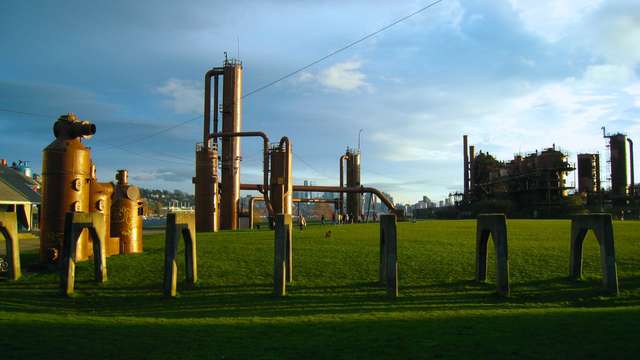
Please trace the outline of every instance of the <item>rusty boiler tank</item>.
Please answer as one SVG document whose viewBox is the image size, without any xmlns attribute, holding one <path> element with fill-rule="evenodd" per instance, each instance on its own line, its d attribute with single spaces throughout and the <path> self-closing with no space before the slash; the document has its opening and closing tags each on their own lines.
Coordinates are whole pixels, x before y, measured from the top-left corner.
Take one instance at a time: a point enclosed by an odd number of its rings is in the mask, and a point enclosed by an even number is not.
<svg viewBox="0 0 640 360">
<path fill-rule="evenodd" d="M 143 221 L 143 204 L 138 187 L 128 184 L 128 174 L 127 170 L 118 170 L 116 177 L 117 182 L 113 196 L 111 210 L 111 236 L 119 238 L 119 250 L 120 254 L 139 253 L 143 251 L 142 229 Z"/>
<path fill-rule="evenodd" d="M 110 228 L 111 214 L 112 196 L 114 192 L 114 185 L 110 182 L 98 182 L 96 175 L 95 165 L 92 165 L 91 172 L 92 173 L 90 191 L 90 211 L 102 214 L 105 224 L 106 232 L 105 230 L 106 255 L 109 256 L 119 254 L 119 238 L 111 238 Z M 92 248 L 92 244 L 89 242 L 89 248 Z"/>
<path fill-rule="evenodd" d="M 89 207 L 91 172 L 91 151 L 81 143 L 81 139 L 91 137 L 96 131 L 95 125 L 88 122 L 79 120 L 74 114 L 69 113 L 60 117 L 55 123 L 53 129 L 55 140 L 43 150 L 41 215 L 40 222 L 40 258 L 43 263 L 55 263 L 59 260 L 63 239 L 65 216 L 67 212 L 85 212 L 90 211 Z M 86 260 L 90 253 L 88 243 L 88 233 L 85 229 L 81 235 L 77 249 L 77 260 Z"/>
</svg>

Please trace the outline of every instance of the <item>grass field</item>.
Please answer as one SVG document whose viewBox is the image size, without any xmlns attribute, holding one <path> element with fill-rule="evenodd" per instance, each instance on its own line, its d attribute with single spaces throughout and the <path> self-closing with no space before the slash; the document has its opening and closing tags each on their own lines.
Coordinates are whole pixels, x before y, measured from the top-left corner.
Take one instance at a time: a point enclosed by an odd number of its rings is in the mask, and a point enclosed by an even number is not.
<svg viewBox="0 0 640 360">
<path fill-rule="evenodd" d="M 339 226 L 313 226 L 303 232 L 294 231 L 294 282 L 287 297 L 279 300 L 272 295 L 273 235 L 270 231 L 198 234 L 198 257 L 199 285 L 193 290 L 181 289 L 178 299 L 166 299 L 161 296 L 163 269 L 163 234 L 145 236 L 145 254 L 108 258 L 109 281 L 102 286 L 92 282 L 92 263 L 84 262 L 77 267 L 76 297 L 68 299 L 60 294 L 57 274 L 26 272 L 19 282 L 0 281 L 0 358 L 200 358 L 231 359 L 260 358 L 516 358 L 636 358 L 640 350 L 640 222 L 618 222 L 614 224 L 620 295 L 612 298 L 602 293 L 597 243 L 590 233 L 585 243 L 585 281 L 567 281 L 569 253 L 569 221 L 508 221 L 512 297 L 503 300 L 494 294 L 494 261 L 490 253 L 489 284 L 474 284 L 475 221 L 431 221 L 398 224 L 400 297 L 389 301 L 383 288 L 377 284 L 378 226 L 374 224 Z M 38 260 L 34 250 L 23 253 L 23 269 Z M 323 233 L 330 228 L 334 236 L 326 240 Z M 185 275 L 181 266 L 179 280 Z"/>
</svg>

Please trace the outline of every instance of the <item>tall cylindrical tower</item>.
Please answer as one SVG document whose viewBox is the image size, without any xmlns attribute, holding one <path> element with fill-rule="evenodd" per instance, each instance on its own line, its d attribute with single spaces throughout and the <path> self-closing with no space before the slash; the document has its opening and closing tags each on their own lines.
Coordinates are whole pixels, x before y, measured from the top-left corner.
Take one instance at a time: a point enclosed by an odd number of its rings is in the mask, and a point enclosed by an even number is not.
<svg viewBox="0 0 640 360">
<path fill-rule="evenodd" d="M 599 158 L 598 154 L 578 154 L 577 158 L 578 178 L 578 189 L 579 193 L 591 193 L 600 191 L 599 186 Z"/>
<path fill-rule="evenodd" d="M 609 143 L 611 158 L 610 157 L 611 171 L 611 185 L 612 193 L 619 196 L 624 196 L 627 194 L 628 186 L 627 167 L 628 165 L 626 147 L 627 143 L 625 134 L 616 134 L 609 137 Z"/>
<path fill-rule="evenodd" d="M 360 151 L 353 149 L 347 149 L 346 155 L 347 157 L 347 167 L 346 171 L 347 175 L 346 179 L 347 187 L 361 187 L 360 176 Z M 362 211 L 362 194 L 358 193 L 347 193 L 347 212 L 349 216 L 349 220 L 352 222 L 360 222 Z"/>
<path fill-rule="evenodd" d="M 200 143 L 196 145 L 196 176 L 192 179 L 195 186 L 196 230 L 200 232 L 218 231 L 218 214 L 217 210 L 218 196 L 218 178 L 217 173 L 218 159 L 217 144 L 213 143 L 208 147 L 205 147 Z"/>
<path fill-rule="evenodd" d="M 74 114 L 69 113 L 60 117 L 55 123 L 53 129 L 56 139 L 43 150 L 41 218 L 40 227 L 40 258 L 42 262 L 54 263 L 59 260 L 63 240 L 65 216 L 67 212 L 85 212 L 89 211 L 91 171 L 91 151 L 81 143 L 81 138 L 93 135 L 96 131 L 95 125 L 88 122 L 79 120 Z M 76 254 L 78 260 L 86 259 L 89 255 L 87 231 L 83 231 L 79 240 Z"/>
<path fill-rule="evenodd" d="M 220 228 L 234 230 L 238 229 L 238 211 L 240 192 L 240 137 L 232 137 L 230 138 L 223 138 L 221 151 L 222 157 L 222 173 L 220 213 Z M 242 123 L 242 64 L 238 61 L 227 60 L 224 65 L 223 86 L 223 90 L 222 131 L 226 133 L 240 132 Z"/>
</svg>

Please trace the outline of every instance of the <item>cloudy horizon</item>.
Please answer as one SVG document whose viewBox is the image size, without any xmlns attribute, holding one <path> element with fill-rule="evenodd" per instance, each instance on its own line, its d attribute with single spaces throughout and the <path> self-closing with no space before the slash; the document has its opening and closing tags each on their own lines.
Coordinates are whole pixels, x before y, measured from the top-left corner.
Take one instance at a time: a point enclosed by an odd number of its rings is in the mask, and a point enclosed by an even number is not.
<svg viewBox="0 0 640 360">
<path fill-rule="evenodd" d="M 285 135 L 292 139 L 295 183 L 338 184 L 338 158 L 348 146 L 358 146 L 358 130 L 362 129 L 362 183 L 392 194 L 397 202 L 414 203 L 425 194 L 435 201 L 462 189 L 462 134 L 469 134 L 471 144 L 506 161 L 519 152 L 528 152 L 556 145 L 568 152 L 573 163 L 578 152 L 607 152 L 601 130 L 626 133 L 635 140 L 640 126 L 640 5 L 637 1 L 571 0 L 508 0 L 489 3 L 477 0 L 447 0 L 366 41 L 247 98 L 243 101 L 243 130 L 265 130 L 274 141 Z M 195 143 L 201 141 L 203 77 L 207 69 L 221 65 L 225 51 L 243 61 L 245 94 L 315 60 L 428 4 L 424 1 L 279 2 L 191 2 L 187 5 L 118 1 L 94 4 L 77 1 L 57 2 L 5 2 L 0 5 L 0 44 L 5 51 L 0 61 L 0 108 L 38 115 L 0 112 L 1 158 L 31 160 L 37 173 L 41 166 L 41 150 L 53 140 L 51 128 L 56 116 L 70 111 L 97 124 L 97 134 L 88 141 L 101 181 L 112 181 L 116 169 L 128 168 L 135 184 L 145 188 L 178 189 L 193 193 Z M 261 144 L 243 138 L 242 182 L 257 183 L 261 176 Z"/>
</svg>

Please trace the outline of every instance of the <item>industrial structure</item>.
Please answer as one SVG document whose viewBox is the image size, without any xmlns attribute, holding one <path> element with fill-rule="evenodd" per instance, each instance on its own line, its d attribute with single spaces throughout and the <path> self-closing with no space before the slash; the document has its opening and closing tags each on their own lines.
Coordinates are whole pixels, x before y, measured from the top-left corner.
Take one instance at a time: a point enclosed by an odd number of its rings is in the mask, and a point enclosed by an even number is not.
<svg viewBox="0 0 640 360">
<path fill-rule="evenodd" d="M 572 187 L 567 186 L 568 173 L 575 169 L 568 161 L 568 155 L 557 149 L 554 145 L 541 151 L 523 155 L 518 153 L 511 161 L 500 161 L 488 153 L 484 152 L 475 153 L 475 146 L 468 146 L 468 139 L 466 134 L 463 138 L 464 180 L 464 188 L 463 199 L 468 204 L 477 203 L 483 201 L 501 201 L 508 202 L 519 209 L 525 209 L 535 215 L 540 211 L 555 209 L 568 196 L 568 192 Z"/>
<path fill-rule="evenodd" d="M 553 145 L 539 152 L 523 155 L 517 154 L 512 160 L 505 162 L 496 160 L 491 154 L 481 152 L 476 155 L 474 146 L 469 149 L 465 146 L 464 153 L 465 162 L 464 166 L 465 190 L 465 196 L 470 199 L 481 199 L 491 197 L 510 197 L 520 202 L 537 203 L 548 203 L 566 197 L 570 188 L 566 183 L 568 172 L 575 170 L 568 161 L 568 156 Z M 466 135 L 464 139 L 465 145 L 467 141 Z"/>
<path fill-rule="evenodd" d="M 249 190 L 258 191 L 266 204 L 270 225 L 276 214 L 292 214 L 293 191 L 326 192 L 341 193 L 340 211 L 344 212 L 343 194 L 347 193 L 348 214 L 355 222 L 362 218 L 362 194 L 367 192 L 376 194 L 391 212 L 395 212 L 394 206 L 376 189 L 362 187 L 360 183 L 360 152 L 350 149 L 340 159 L 340 186 L 297 186 L 293 184 L 291 141 L 285 136 L 276 144 L 271 144 L 266 133 L 261 131 L 242 131 L 242 65 L 240 61 L 226 58 L 222 67 L 214 67 L 205 73 L 203 141 L 196 145 L 196 176 L 192 179 L 195 186 L 195 207 L 197 231 L 235 230 L 239 228 L 241 214 L 239 210 L 240 190 Z M 263 184 L 240 184 L 241 154 L 240 137 L 254 137 L 261 138 L 263 143 Z M 222 77 L 222 123 L 220 133 L 218 129 L 220 89 L 218 89 Z M 347 164 L 347 187 L 343 185 L 344 174 L 343 161 Z M 222 175 L 218 176 L 218 160 Z M 213 79 L 213 95 L 211 89 Z M 221 155 L 217 156 L 220 148 Z"/>
<path fill-rule="evenodd" d="M 469 145 L 467 135 L 463 135 L 463 178 L 464 184 L 459 207 L 464 210 L 481 210 L 502 201 L 502 207 L 511 207 L 512 213 L 524 216 L 548 215 L 553 211 L 558 216 L 587 211 L 608 211 L 619 217 L 629 216 L 640 217 L 637 187 L 634 177 L 633 141 L 623 133 L 607 134 L 603 126 L 603 136 L 607 141 L 609 156 L 607 160 L 609 171 L 610 188 L 606 188 L 602 185 L 601 174 L 601 158 L 599 153 L 577 153 L 577 191 L 573 195 L 568 191 L 574 188 L 567 185 L 568 173 L 576 169 L 568 160 L 568 155 L 557 149 L 555 145 L 540 152 L 514 156 L 513 160 L 506 162 L 496 160 L 491 154 L 482 152 L 475 154 L 475 147 Z"/>
<path fill-rule="evenodd" d="M 118 185 L 98 182 L 94 165 L 91 159 L 91 149 L 85 146 L 81 140 L 89 138 L 96 133 L 96 126 L 88 121 L 81 121 L 72 113 L 61 116 L 55 123 L 53 129 L 55 140 L 43 150 L 42 181 L 42 193 L 40 223 L 40 260 L 45 263 L 56 263 L 59 259 L 63 240 L 65 216 L 68 212 L 96 212 L 101 214 L 109 225 L 111 237 L 107 241 L 107 253 L 111 255 L 119 253 L 138 252 L 142 251 L 142 236 L 141 227 L 142 205 L 136 188 L 128 185 L 126 179 L 126 171 L 122 170 L 118 172 Z M 84 260 L 93 254 L 87 231 L 83 231 L 79 238 L 76 252 L 78 260 Z M 127 242 L 123 247 L 122 240 Z"/>
<path fill-rule="evenodd" d="M 114 188 L 111 210 L 111 217 L 110 232 L 112 237 L 118 238 L 119 250 L 120 254 L 141 253 L 143 250 L 142 233 L 143 217 L 143 204 L 138 187 L 129 184 L 128 179 L 128 170 L 121 169 L 117 172 L 116 177 L 117 183 Z"/>
</svg>

